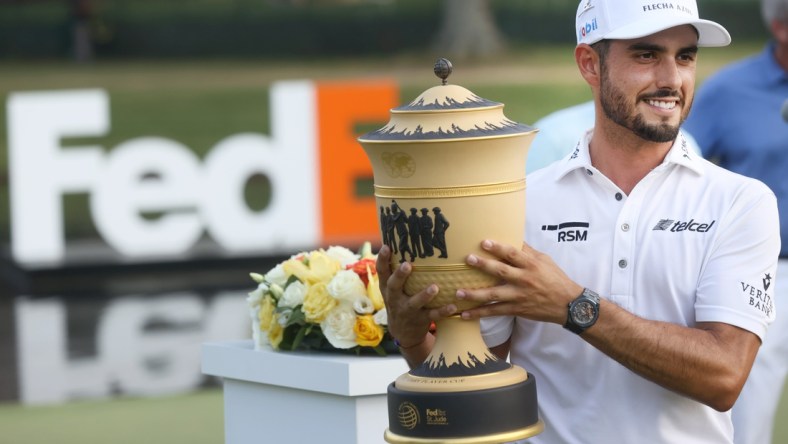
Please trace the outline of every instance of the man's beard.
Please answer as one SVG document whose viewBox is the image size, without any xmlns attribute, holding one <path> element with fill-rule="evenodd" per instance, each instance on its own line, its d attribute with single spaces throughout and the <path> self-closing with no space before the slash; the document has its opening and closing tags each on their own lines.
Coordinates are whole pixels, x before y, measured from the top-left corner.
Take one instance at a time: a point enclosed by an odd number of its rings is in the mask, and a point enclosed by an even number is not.
<svg viewBox="0 0 788 444">
<path fill-rule="evenodd" d="M 688 107 L 684 109 L 680 123 L 674 126 L 668 123 L 650 124 L 646 123 L 642 114 L 636 112 L 634 105 L 628 103 L 623 92 L 614 86 L 608 77 L 606 70 L 603 68 L 600 92 L 602 109 L 607 117 L 619 125 L 630 130 L 642 139 L 652 142 L 670 142 L 675 140 L 678 134 L 680 126 L 683 122 L 689 109 Z M 677 91 L 665 90 L 660 90 L 646 98 L 673 97 L 681 97 Z"/>
</svg>

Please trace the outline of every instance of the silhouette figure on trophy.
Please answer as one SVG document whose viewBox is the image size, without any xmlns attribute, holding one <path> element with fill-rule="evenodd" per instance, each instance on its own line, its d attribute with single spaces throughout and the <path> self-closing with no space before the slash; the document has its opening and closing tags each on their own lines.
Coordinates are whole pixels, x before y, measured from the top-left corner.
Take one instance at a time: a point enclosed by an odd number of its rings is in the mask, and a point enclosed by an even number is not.
<svg viewBox="0 0 788 444">
<path fill-rule="evenodd" d="M 391 213 L 391 209 L 387 207 L 385 209 L 386 214 L 382 227 L 386 234 L 383 236 L 389 240 L 388 246 L 392 249 L 393 254 L 397 254 L 398 252 L 397 242 L 396 241 L 394 231 L 395 229 L 393 221 L 393 217 Z"/>
<path fill-rule="evenodd" d="M 384 206 L 380 206 L 380 224 L 382 236 L 382 243 L 387 246 L 391 247 L 390 239 L 389 238 L 388 221 L 389 217 L 385 213 Z"/>
<path fill-rule="evenodd" d="M 445 233 L 450 225 L 448 221 L 442 213 L 440 207 L 433 208 L 434 215 L 433 244 L 434 247 L 441 251 L 439 258 L 447 258 L 447 248 L 445 238 Z"/>
<path fill-rule="evenodd" d="M 421 243 L 420 223 L 420 219 L 417 213 L 417 208 L 410 208 L 411 213 L 408 217 L 408 229 L 413 253 L 420 258 L 424 258 L 426 257 L 423 251 Z"/>
<path fill-rule="evenodd" d="M 406 216 L 405 212 L 401 210 L 396 201 L 392 200 L 391 210 L 392 214 L 392 224 L 395 226 L 398 237 L 398 241 L 399 251 L 401 255 L 400 263 L 407 261 L 406 254 L 407 252 L 411 257 L 410 261 L 412 262 L 415 260 L 415 256 L 409 245 Z"/>
<path fill-rule="evenodd" d="M 419 219 L 420 227 L 420 239 L 425 257 L 431 257 L 434 255 L 434 251 L 432 241 L 432 236 L 433 222 L 428 213 L 430 211 L 426 208 L 422 208 L 421 211 L 422 215 Z"/>
</svg>

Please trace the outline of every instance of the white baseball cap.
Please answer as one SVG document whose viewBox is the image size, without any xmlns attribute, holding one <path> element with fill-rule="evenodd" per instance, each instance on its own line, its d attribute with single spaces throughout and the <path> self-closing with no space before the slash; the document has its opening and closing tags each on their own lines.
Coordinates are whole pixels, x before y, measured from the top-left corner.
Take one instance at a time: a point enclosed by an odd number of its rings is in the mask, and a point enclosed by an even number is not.
<svg viewBox="0 0 788 444">
<path fill-rule="evenodd" d="M 577 10 L 576 23 L 577 43 L 591 44 L 604 39 L 634 39 L 657 33 L 676 26 L 690 24 L 697 29 L 699 36 L 698 46 L 727 46 L 732 40 L 727 30 L 717 23 L 699 18 L 696 0 L 581 0 Z"/>
</svg>

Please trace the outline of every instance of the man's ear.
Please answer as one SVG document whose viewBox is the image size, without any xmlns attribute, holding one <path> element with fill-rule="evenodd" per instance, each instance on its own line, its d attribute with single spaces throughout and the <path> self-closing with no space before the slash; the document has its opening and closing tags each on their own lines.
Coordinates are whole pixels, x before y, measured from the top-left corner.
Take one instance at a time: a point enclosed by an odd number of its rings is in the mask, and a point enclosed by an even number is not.
<svg viewBox="0 0 788 444">
<path fill-rule="evenodd" d="M 575 49 L 575 55 L 576 63 L 582 76 L 590 86 L 594 87 L 599 86 L 601 79 L 601 71 L 599 55 L 597 53 L 592 47 L 586 44 L 580 44 Z"/>
</svg>

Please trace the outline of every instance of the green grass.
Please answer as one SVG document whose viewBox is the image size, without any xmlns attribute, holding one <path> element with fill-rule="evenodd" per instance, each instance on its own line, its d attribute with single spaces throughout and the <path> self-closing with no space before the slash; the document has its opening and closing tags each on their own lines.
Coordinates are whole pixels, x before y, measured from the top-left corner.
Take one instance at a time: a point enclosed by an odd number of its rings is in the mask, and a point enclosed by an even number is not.
<svg viewBox="0 0 788 444">
<path fill-rule="evenodd" d="M 772 443 L 775 444 L 783 444 L 788 443 L 788 384 L 785 384 L 783 388 L 783 392 L 779 408 L 775 416 L 774 427 L 774 433 Z"/>
<path fill-rule="evenodd" d="M 16 405 L 0 405 L 0 442 L 7 444 L 91 444 L 96 443 L 131 444 L 216 444 L 224 441 L 222 393 L 218 388 L 179 396 L 143 399 L 139 398 L 76 402 L 60 406 L 27 407 Z"/>
<path fill-rule="evenodd" d="M 180 396 L 142 399 L 122 399 L 73 403 L 61 406 L 39 407 L 25 407 L 17 405 L 0 405 L 0 442 L 7 444 L 91 444 L 95 443 L 132 444 L 214 444 L 224 442 L 222 391 L 211 389 Z M 773 444 L 784 444 L 788 441 L 788 387 L 787 385 L 776 417 Z"/>
</svg>

